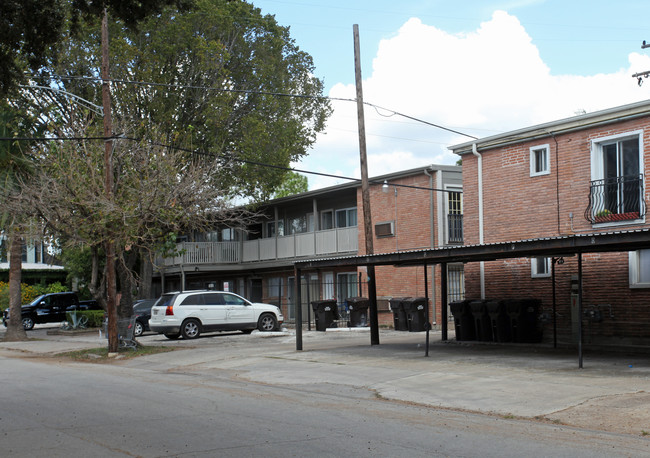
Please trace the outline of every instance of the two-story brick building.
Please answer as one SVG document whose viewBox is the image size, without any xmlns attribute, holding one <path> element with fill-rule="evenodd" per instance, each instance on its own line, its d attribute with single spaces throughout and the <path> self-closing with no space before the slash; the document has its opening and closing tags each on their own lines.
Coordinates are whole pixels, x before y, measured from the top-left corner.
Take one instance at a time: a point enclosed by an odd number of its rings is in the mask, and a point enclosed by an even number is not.
<svg viewBox="0 0 650 458">
<path fill-rule="evenodd" d="M 647 189 L 645 184 L 650 166 L 650 100 L 518 130 L 450 147 L 463 159 L 464 245 L 499 243 L 580 235 L 620 232 L 623 239 L 629 231 L 649 228 L 646 218 Z M 541 258 L 514 258 L 465 264 L 466 297 L 499 299 L 532 297 L 542 300 L 541 317 L 549 318 L 555 280 L 555 317 L 557 321 L 557 336 L 561 342 L 571 343 L 577 340 L 578 321 L 582 320 L 584 342 L 596 345 L 648 345 L 650 341 L 650 248 L 629 252 L 589 252 L 581 258 L 583 317 L 578 316 L 576 304 L 578 273 L 578 256 L 553 256 Z M 549 320 L 543 324 L 545 340 L 551 339 Z"/>
<path fill-rule="evenodd" d="M 294 262 L 306 259 L 322 259 L 354 256 L 365 253 L 365 240 L 360 182 L 352 182 L 269 201 L 261 210 L 263 215 L 257 223 L 243 230 L 224 227 L 208 233 L 190 235 L 180 240 L 178 246 L 179 256 L 162 260 L 154 279 L 154 293 L 174 290 L 211 288 L 234 291 L 252 300 L 280 305 L 288 321 L 294 320 L 296 307 Z M 462 180 L 460 167 L 432 165 L 371 178 L 370 190 L 375 253 L 395 252 L 462 244 Z M 308 304 L 314 300 L 335 299 L 343 311 L 348 297 L 367 296 L 367 280 L 365 267 L 337 267 L 303 272 L 301 299 L 303 320 L 309 317 Z M 386 265 L 377 269 L 376 274 L 381 323 L 392 324 L 392 315 L 389 310 L 389 298 L 425 296 L 423 267 L 396 268 Z M 452 266 L 454 295 L 463 295 L 463 264 Z M 431 313 L 440 315 L 433 300 Z"/>
</svg>

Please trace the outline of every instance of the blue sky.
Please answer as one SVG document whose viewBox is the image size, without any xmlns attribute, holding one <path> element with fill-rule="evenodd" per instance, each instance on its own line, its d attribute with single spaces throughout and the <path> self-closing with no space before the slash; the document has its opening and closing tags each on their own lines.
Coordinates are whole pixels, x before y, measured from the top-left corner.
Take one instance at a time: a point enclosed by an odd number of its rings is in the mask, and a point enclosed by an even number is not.
<svg viewBox="0 0 650 458">
<path fill-rule="evenodd" d="M 639 88 L 630 75 L 638 71 L 650 70 L 650 50 L 641 50 L 641 41 L 650 39 L 650 2 L 636 0 L 600 1 L 545 0 L 461 1 L 410 0 L 404 1 L 252 0 L 266 14 L 274 14 L 280 25 L 289 26 L 297 45 L 314 58 L 316 76 L 324 80 L 327 95 L 354 98 L 353 24 L 359 24 L 365 101 L 479 137 L 601 109 L 650 98 L 650 82 Z M 446 148 L 467 139 L 383 112 L 366 109 L 369 172 L 371 176 L 433 163 L 452 164 L 456 159 Z M 358 144 L 354 103 L 334 103 L 335 112 L 310 154 L 295 167 L 346 176 L 358 176 Z M 311 189 L 337 182 L 309 176 Z"/>
</svg>

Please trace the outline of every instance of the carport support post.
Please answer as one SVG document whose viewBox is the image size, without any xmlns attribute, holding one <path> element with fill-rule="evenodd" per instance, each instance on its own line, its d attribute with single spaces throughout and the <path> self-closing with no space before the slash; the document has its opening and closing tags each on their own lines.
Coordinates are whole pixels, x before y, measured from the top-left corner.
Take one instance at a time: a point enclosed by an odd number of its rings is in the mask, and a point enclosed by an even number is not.
<svg viewBox="0 0 650 458">
<path fill-rule="evenodd" d="M 375 269 L 374 264 L 367 267 L 368 280 L 369 304 L 370 333 L 371 335 L 371 345 L 380 345 L 379 336 L 379 331 L 376 288 Z"/>
<path fill-rule="evenodd" d="M 580 251 L 578 254 L 578 348 L 579 368 L 583 369 L 583 355 L 582 342 L 583 338 L 582 331 L 583 297 L 583 276 L 582 269 L 583 271 L 582 260 L 582 254 Z"/>
<path fill-rule="evenodd" d="M 429 305 L 428 278 L 427 271 L 428 267 L 426 261 L 424 264 L 424 279 L 425 301 L 426 305 L 425 306 L 425 328 L 426 332 L 425 347 L 425 357 L 429 357 L 429 346 L 430 332 L 431 324 L 430 326 Z"/>
<path fill-rule="evenodd" d="M 294 267 L 294 275 L 297 280 L 295 283 L 295 298 L 297 298 L 298 303 L 296 307 L 295 319 L 296 345 L 296 351 L 303 351 L 302 332 L 302 318 L 301 295 L 301 283 L 300 279 L 301 271 L 298 267 Z"/>
<path fill-rule="evenodd" d="M 448 341 L 448 314 L 447 316 L 448 302 L 447 267 L 447 263 L 440 263 L 441 287 L 441 316 L 442 326 L 441 341 Z"/>
</svg>

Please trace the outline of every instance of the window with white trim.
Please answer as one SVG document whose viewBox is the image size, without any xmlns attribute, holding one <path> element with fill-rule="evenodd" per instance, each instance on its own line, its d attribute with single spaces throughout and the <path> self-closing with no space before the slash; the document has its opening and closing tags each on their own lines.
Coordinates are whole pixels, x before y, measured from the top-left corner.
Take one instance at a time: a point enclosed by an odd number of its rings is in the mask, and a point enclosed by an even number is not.
<svg viewBox="0 0 650 458">
<path fill-rule="evenodd" d="M 650 249 L 647 249 L 629 252 L 629 284 L 630 288 L 650 288 Z"/>
<path fill-rule="evenodd" d="M 547 257 L 537 257 L 535 258 L 531 258 L 531 277 L 536 278 L 551 277 L 551 258 Z"/>
<path fill-rule="evenodd" d="M 641 140 L 644 131 L 639 130 L 619 135 L 600 138 L 592 140 L 591 171 L 590 218 L 593 223 L 605 223 L 638 219 L 645 214 L 645 205 L 643 198 L 644 179 L 643 174 L 643 146 Z"/>
<path fill-rule="evenodd" d="M 543 145 L 535 146 L 530 148 L 530 177 L 534 176 L 545 175 L 550 173 L 550 146 L 547 144 Z"/>
</svg>

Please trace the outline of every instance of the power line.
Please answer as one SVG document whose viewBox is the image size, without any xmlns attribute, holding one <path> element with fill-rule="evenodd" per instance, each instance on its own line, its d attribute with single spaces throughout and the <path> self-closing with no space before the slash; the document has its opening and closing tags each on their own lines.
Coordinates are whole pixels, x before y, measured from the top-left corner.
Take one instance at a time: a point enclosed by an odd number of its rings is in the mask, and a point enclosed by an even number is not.
<svg viewBox="0 0 650 458">
<path fill-rule="evenodd" d="M 205 151 L 199 151 L 157 142 L 147 141 L 152 145 L 187 153 L 206 156 L 210 157 L 227 159 L 246 164 L 275 169 L 319 176 L 330 178 L 340 179 L 360 183 L 361 179 L 350 177 L 281 166 L 255 161 L 227 156 Z M 119 134 L 108 137 L 22 137 L 0 137 L 0 141 L 34 141 L 38 142 L 49 141 L 73 141 L 96 140 L 104 141 L 115 140 L 127 140 L 137 142 L 144 140 L 143 138 L 131 137 L 127 137 L 122 134 Z M 426 190 L 442 192 L 463 192 L 449 190 L 401 184 L 385 181 L 372 181 L 371 179 L 370 183 L 400 187 Z"/>
<path fill-rule="evenodd" d="M 240 89 L 217 88 L 208 86 L 186 85 L 138 81 L 133 80 L 115 79 L 110 79 L 109 82 L 156 87 L 162 87 L 176 89 L 192 89 L 245 94 L 255 94 L 282 97 L 329 100 L 333 101 L 356 102 L 356 99 L 325 96 L 320 96 L 264 91 Z M 363 104 L 374 108 L 379 115 L 384 116 L 377 110 L 383 110 L 392 113 L 390 116 L 398 116 L 418 122 L 443 130 L 473 139 L 479 139 L 477 137 L 449 128 L 414 117 L 388 108 L 383 107 L 364 101 Z M 101 77 L 75 76 L 66 76 L 52 75 L 60 79 L 99 81 L 103 81 Z"/>
</svg>

